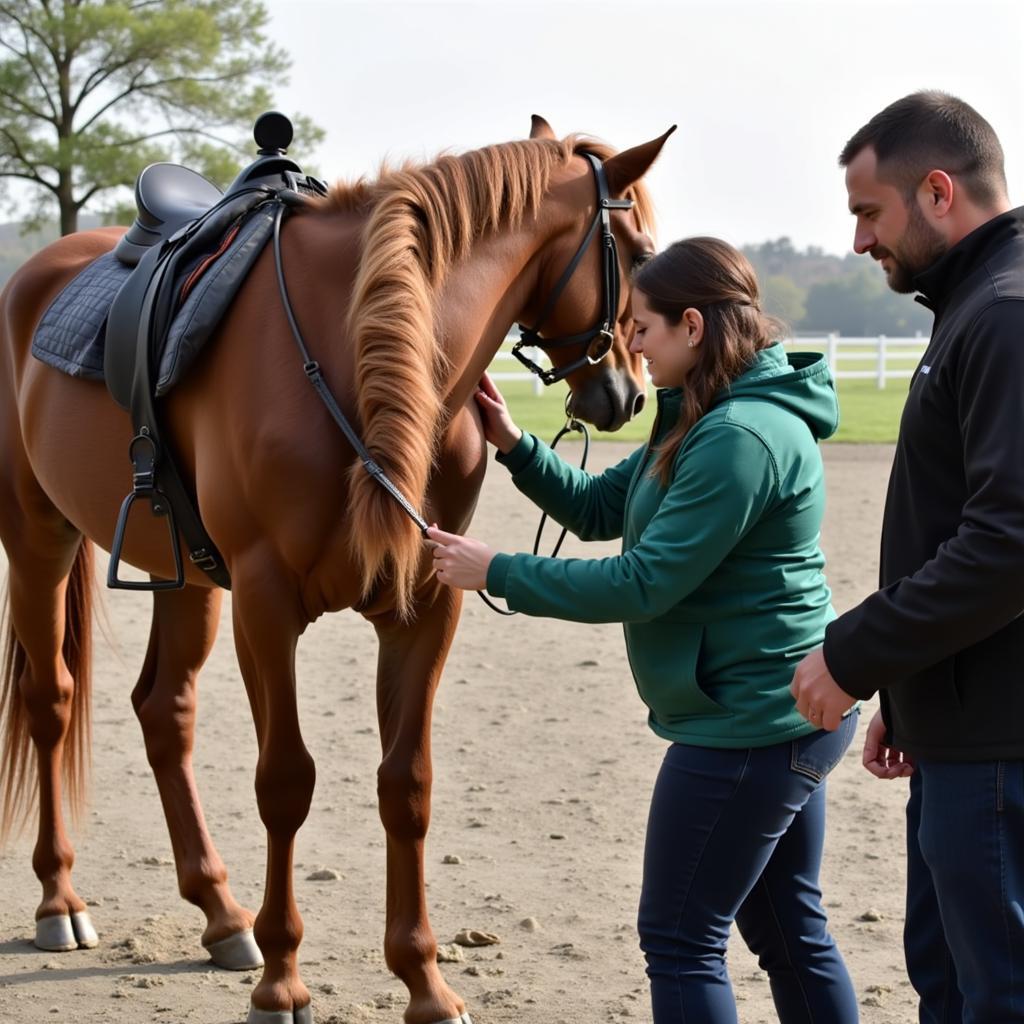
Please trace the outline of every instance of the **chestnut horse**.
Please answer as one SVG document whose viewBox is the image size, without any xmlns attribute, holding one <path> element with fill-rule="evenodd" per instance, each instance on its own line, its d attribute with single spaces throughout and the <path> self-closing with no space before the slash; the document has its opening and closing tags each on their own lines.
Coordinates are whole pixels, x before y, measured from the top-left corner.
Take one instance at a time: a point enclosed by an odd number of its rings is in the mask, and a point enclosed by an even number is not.
<svg viewBox="0 0 1024 1024">
<path fill-rule="evenodd" d="M 182 473 L 193 481 L 201 516 L 232 577 L 234 639 L 257 733 L 256 797 L 269 842 L 264 900 L 256 919 L 236 902 L 204 822 L 191 764 L 197 677 L 215 636 L 222 594 L 191 564 L 182 590 L 156 592 L 148 651 L 132 699 L 167 817 L 180 892 L 207 916 L 202 943 L 221 967 L 265 967 L 251 997 L 249 1021 L 264 1024 L 311 1021 L 310 995 L 297 970 L 302 924 L 292 891 L 293 842 L 311 804 L 315 766 L 302 741 L 296 706 L 295 650 L 303 630 L 323 613 L 353 607 L 372 623 L 378 636 L 379 808 L 387 839 L 386 961 L 409 989 L 406 1024 L 468 1021 L 464 1003 L 439 973 L 424 893 L 424 842 L 430 816 L 430 726 L 432 701 L 459 616 L 462 592 L 436 583 L 418 528 L 366 471 L 311 390 L 276 288 L 273 255 L 268 249 L 254 267 L 211 345 L 161 406 Z M 668 135 L 617 154 L 581 136 L 558 140 L 540 117 L 529 138 L 383 173 L 379 181 L 342 187 L 287 220 L 282 236 L 284 270 L 298 323 L 335 396 L 377 462 L 426 519 L 461 532 L 469 523 L 484 473 L 486 449 L 472 394 L 512 322 L 536 319 L 584 236 L 597 204 L 589 152 L 602 159 L 611 196 L 634 198 L 634 209 L 611 212 L 621 287 L 614 342 L 604 359 L 569 374 L 572 413 L 607 431 L 620 427 L 643 402 L 644 384 L 638 358 L 628 354 L 630 264 L 650 252 L 650 206 L 640 182 Z M 44 890 L 36 915 L 36 945 L 52 950 L 94 945 L 97 937 L 71 880 L 73 853 L 62 819 L 63 793 L 80 804 L 89 745 L 91 542 L 110 549 L 119 505 L 129 485 L 131 422 L 101 384 L 64 375 L 30 357 L 32 333 L 51 300 L 74 275 L 118 241 L 118 228 L 69 235 L 33 256 L 12 278 L 0 299 L 0 534 L 9 560 L 7 645 L 3 671 L 4 749 L 1 779 L 4 833 L 38 807 L 38 837 L 31 862 Z M 593 242 L 545 321 L 544 336 L 582 333 L 598 320 L 603 298 L 600 242 Z M 144 515 L 132 521 L 122 556 L 144 572 L 167 578 L 173 566 L 164 522 Z M 579 362 L 580 350 L 553 349 L 555 365 Z"/>
</svg>

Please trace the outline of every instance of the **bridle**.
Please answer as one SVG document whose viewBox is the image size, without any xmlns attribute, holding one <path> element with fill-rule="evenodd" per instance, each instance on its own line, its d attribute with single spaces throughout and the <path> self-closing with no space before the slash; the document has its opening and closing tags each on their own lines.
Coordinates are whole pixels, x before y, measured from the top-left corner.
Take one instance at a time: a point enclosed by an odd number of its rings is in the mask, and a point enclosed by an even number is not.
<svg viewBox="0 0 1024 1024">
<path fill-rule="evenodd" d="M 582 367 L 600 362 L 613 347 L 615 322 L 618 315 L 620 283 L 617 244 L 611 228 L 610 214 L 612 210 L 631 210 L 635 204 L 632 199 L 610 199 L 607 177 L 601 160 L 589 153 L 582 153 L 590 164 L 594 174 L 598 200 L 596 212 L 580 245 L 549 296 L 533 328 L 519 324 L 520 336 L 511 353 L 546 385 L 554 384 Z M 602 319 L 593 328 L 578 334 L 552 338 L 542 337 L 539 332 L 550 315 L 590 245 L 599 227 L 601 232 L 602 283 L 603 297 Z M 531 347 L 547 350 L 566 348 L 578 345 L 584 346 L 583 354 L 576 360 L 563 366 L 545 370 L 523 353 L 523 348 Z"/>
</svg>

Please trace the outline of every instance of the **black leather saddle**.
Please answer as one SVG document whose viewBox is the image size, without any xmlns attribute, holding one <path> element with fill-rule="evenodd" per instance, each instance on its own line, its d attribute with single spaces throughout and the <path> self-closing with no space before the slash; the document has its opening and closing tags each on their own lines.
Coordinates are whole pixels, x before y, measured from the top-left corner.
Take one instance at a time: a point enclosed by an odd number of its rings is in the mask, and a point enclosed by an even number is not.
<svg viewBox="0 0 1024 1024">
<path fill-rule="evenodd" d="M 114 249 L 116 257 L 126 265 L 135 266 L 149 247 L 168 240 L 180 229 L 203 216 L 222 199 L 223 194 L 219 188 L 199 173 L 180 165 L 168 163 L 156 163 L 145 168 L 136 180 L 135 195 L 138 214 L 133 224 Z"/>
<path fill-rule="evenodd" d="M 133 224 L 115 247 L 115 255 L 123 264 L 136 266 L 146 250 L 155 244 L 173 241 L 176 234 L 200 220 L 226 199 L 262 187 L 272 191 L 287 187 L 299 192 L 322 191 L 323 186 L 308 188 L 313 179 L 304 176 L 298 164 L 284 155 L 292 137 L 292 128 L 286 117 L 276 112 L 268 112 L 257 120 L 254 133 L 259 148 L 257 160 L 244 169 L 224 192 L 198 172 L 177 164 L 157 163 L 147 166 L 135 181 L 135 196 L 138 214 Z"/>
<path fill-rule="evenodd" d="M 108 314 L 104 358 L 104 376 L 112 397 L 130 412 L 135 433 L 129 452 L 133 467 L 133 485 L 119 512 L 106 584 L 114 589 L 171 590 L 184 586 L 184 572 L 178 540 L 179 530 L 190 560 L 220 586 L 230 589 L 230 579 L 221 557 L 202 525 L 193 488 L 182 479 L 161 429 L 158 400 L 178 380 L 216 326 L 272 232 L 275 215 L 281 204 L 302 205 L 308 196 L 326 194 L 324 183 L 303 174 L 298 165 L 284 155 L 292 137 L 291 124 L 285 116 L 272 111 L 258 118 L 254 132 L 260 155 L 223 192 L 201 175 L 182 166 L 160 162 L 146 168 L 136 181 L 137 219 L 114 250 L 118 260 L 135 268 L 116 296 Z M 131 507 L 139 499 L 147 499 L 154 515 L 166 516 L 176 570 L 173 580 L 125 581 L 117 575 Z M 202 293 L 182 302 L 182 282 L 200 275 Z M 177 314 L 188 312 L 186 328 L 171 333 Z"/>
</svg>

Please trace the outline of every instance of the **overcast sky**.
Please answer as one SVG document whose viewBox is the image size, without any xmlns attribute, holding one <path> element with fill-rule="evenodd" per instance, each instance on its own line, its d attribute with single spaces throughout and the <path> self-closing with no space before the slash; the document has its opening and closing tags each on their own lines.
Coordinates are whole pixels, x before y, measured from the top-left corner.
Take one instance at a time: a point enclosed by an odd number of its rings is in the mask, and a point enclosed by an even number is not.
<svg viewBox="0 0 1024 1024">
<path fill-rule="evenodd" d="M 648 179 L 659 214 L 659 242 L 706 232 L 740 244 L 788 235 L 798 246 L 817 245 L 837 254 L 848 252 L 852 230 L 837 154 L 848 137 L 886 103 L 918 88 L 938 88 L 959 95 L 988 118 L 1004 144 L 1012 202 L 1024 204 L 1024 2 L 1017 0 L 780 0 L 706 2 L 629 0 L 616 4 L 571 0 L 541 3 L 464 0 L 442 3 L 431 0 L 267 0 L 272 34 L 294 59 L 290 83 L 274 96 L 279 109 L 309 113 L 327 132 L 326 141 L 312 155 L 297 138 L 290 152 L 300 162 L 314 161 L 327 179 L 373 174 L 385 156 L 426 159 L 445 149 L 459 151 L 527 135 L 531 113 L 542 113 L 560 135 L 585 130 L 623 149 L 679 126 Z"/>
</svg>

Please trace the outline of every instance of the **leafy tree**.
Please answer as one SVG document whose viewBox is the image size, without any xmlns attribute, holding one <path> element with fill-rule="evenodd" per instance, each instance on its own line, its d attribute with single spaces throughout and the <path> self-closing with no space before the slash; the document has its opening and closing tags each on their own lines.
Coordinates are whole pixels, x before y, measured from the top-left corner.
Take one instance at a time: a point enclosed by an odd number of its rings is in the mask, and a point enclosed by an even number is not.
<svg viewBox="0 0 1024 1024">
<path fill-rule="evenodd" d="M 0 0 L 0 133 L 0 187 L 17 178 L 35 185 L 29 227 L 39 226 L 58 207 L 62 235 L 76 230 L 79 211 L 89 202 L 115 188 L 132 184 L 143 166 L 162 159 L 185 162 L 219 184 L 227 184 L 252 153 L 251 129 L 255 116 L 272 106 L 269 84 L 280 81 L 291 63 L 286 53 L 264 35 L 268 15 L 261 0 Z M 306 147 L 318 143 L 324 134 L 305 117 L 294 117 L 297 136 Z"/>
</svg>

